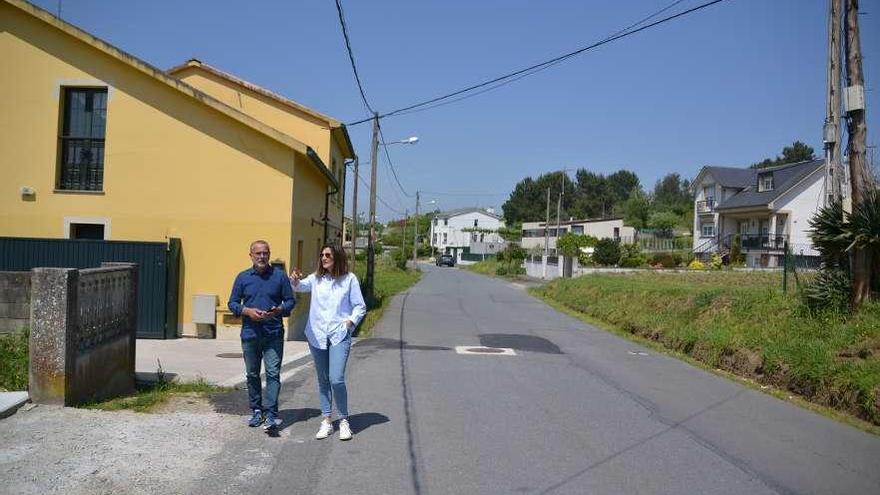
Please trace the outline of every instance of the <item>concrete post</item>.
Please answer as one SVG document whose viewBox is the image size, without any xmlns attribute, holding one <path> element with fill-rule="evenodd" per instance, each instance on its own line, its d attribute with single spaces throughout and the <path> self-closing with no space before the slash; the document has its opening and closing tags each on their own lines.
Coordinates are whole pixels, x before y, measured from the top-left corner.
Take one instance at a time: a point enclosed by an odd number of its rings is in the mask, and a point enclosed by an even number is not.
<svg viewBox="0 0 880 495">
<path fill-rule="evenodd" d="M 36 403 L 64 405 L 68 391 L 72 389 L 71 379 L 75 365 L 75 349 L 74 340 L 78 306 L 77 298 L 79 273 L 77 269 L 55 268 L 36 268 L 32 270 L 31 287 L 31 328 L 29 340 L 29 392 L 31 400 Z"/>
</svg>

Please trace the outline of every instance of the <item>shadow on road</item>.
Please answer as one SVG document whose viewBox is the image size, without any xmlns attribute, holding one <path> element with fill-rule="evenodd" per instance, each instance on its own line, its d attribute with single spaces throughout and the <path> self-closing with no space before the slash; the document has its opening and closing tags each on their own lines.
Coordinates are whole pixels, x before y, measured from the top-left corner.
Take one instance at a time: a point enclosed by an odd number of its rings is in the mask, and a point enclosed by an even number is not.
<svg viewBox="0 0 880 495">
<path fill-rule="evenodd" d="M 400 350 L 398 349 L 411 350 L 438 351 L 450 351 L 451 347 L 424 345 L 410 344 L 406 342 L 395 339 L 383 338 L 371 338 L 357 342 L 354 347 L 363 349 L 370 348 L 385 350 Z"/>
<path fill-rule="evenodd" d="M 536 336 L 520 334 L 479 334 L 480 344 L 486 347 L 505 348 L 510 348 L 519 351 L 553 354 L 562 354 L 560 348 L 549 340 Z"/>
<path fill-rule="evenodd" d="M 383 414 L 371 412 L 369 413 L 360 413 L 352 415 L 348 418 L 352 433 L 356 434 L 372 426 L 389 422 L 389 418 Z"/>
</svg>

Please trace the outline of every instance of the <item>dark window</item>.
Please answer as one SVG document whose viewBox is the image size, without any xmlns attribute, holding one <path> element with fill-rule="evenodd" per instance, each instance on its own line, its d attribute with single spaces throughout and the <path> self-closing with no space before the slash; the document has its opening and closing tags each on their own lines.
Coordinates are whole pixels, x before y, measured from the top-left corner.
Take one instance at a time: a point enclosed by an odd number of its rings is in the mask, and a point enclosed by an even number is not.
<svg viewBox="0 0 880 495">
<path fill-rule="evenodd" d="M 61 161 L 58 188 L 68 190 L 103 191 L 103 178 L 107 99 L 107 88 L 65 88 L 63 98 L 63 119 L 60 139 Z"/>
<path fill-rule="evenodd" d="M 774 187 L 773 175 L 771 171 L 771 173 L 758 174 L 758 192 L 771 191 Z"/>
<path fill-rule="evenodd" d="M 105 226 L 102 224 L 72 223 L 70 226 L 70 239 L 90 239 L 103 240 L 104 236 Z"/>
</svg>

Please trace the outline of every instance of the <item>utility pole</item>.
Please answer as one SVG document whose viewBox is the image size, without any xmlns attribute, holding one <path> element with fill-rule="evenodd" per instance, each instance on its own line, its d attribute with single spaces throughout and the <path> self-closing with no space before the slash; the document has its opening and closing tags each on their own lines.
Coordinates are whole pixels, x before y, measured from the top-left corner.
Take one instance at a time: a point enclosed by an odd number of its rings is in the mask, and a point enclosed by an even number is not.
<svg viewBox="0 0 880 495">
<path fill-rule="evenodd" d="M 418 271 L 417 257 L 418 237 L 418 220 L 420 201 L 420 193 L 417 189 L 416 194 L 416 204 L 414 222 L 414 228 L 413 251 L 413 265 L 414 270 Z"/>
<path fill-rule="evenodd" d="M 357 206 L 359 174 L 359 158 L 356 156 L 354 160 L 354 179 L 352 209 L 352 226 L 351 237 L 352 247 L 350 265 L 352 273 L 355 271 L 358 227 L 358 213 Z"/>
<path fill-rule="evenodd" d="M 547 270 L 547 258 L 549 255 L 549 226 L 550 204 L 550 186 L 547 189 L 547 202 L 545 222 L 545 234 L 544 253 L 542 267 L 542 278 L 546 280 Z"/>
<path fill-rule="evenodd" d="M 370 194 L 369 217 L 369 234 L 367 250 L 367 264 L 365 286 L 366 289 L 365 294 L 367 303 L 372 305 L 374 301 L 374 280 L 375 258 L 374 242 L 375 232 L 376 203 L 377 187 L 377 169 L 378 155 L 379 133 L 379 122 L 378 113 L 374 111 L 373 120 L 373 128 L 371 150 L 371 171 Z"/>
<path fill-rule="evenodd" d="M 557 256 L 558 254 L 558 240 L 560 236 L 559 232 L 560 228 L 560 216 L 561 204 L 565 189 L 565 173 L 563 170 L 562 174 L 561 185 L 561 191 L 558 197 L 557 208 L 556 227 L 557 249 Z"/>
<path fill-rule="evenodd" d="M 841 152 L 839 144 L 840 140 L 841 72 L 840 58 L 841 54 L 840 36 L 841 32 L 841 0 L 829 0 L 828 40 L 827 90 L 826 105 L 826 118 L 823 130 L 823 139 L 825 151 L 826 170 L 825 181 L 825 204 L 829 203 L 829 198 L 833 201 L 841 200 L 842 190 L 843 172 L 840 161 Z"/>
<path fill-rule="evenodd" d="M 858 18 L 858 0 L 846 0 L 845 17 L 846 79 L 846 107 L 848 130 L 848 150 L 851 186 L 850 193 L 853 211 L 863 204 L 866 194 L 865 186 L 866 131 L 863 77 Z M 870 297 L 870 258 L 866 249 L 854 246 L 852 257 L 852 287 L 851 302 L 853 307 L 857 308 Z"/>
<path fill-rule="evenodd" d="M 408 216 L 409 218 L 408 208 L 405 209 L 405 214 L 402 232 L 402 237 L 400 249 L 402 254 L 404 254 L 406 249 L 406 233 L 408 226 Z"/>
</svg>

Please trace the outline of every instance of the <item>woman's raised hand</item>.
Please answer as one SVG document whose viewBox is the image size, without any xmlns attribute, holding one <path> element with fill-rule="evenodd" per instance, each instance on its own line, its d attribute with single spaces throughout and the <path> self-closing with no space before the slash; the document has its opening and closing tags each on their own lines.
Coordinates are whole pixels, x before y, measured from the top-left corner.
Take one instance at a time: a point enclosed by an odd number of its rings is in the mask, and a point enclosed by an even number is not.
<svg viewBox="0 0 880 495">
<path fill-rule="evenodd" d="M 302 272 L 297 268 L 293 268 L 289 276 L 290 281 L 293 286 L 297 286 L 302 278 L 303 276 Z"/>
</svg>

